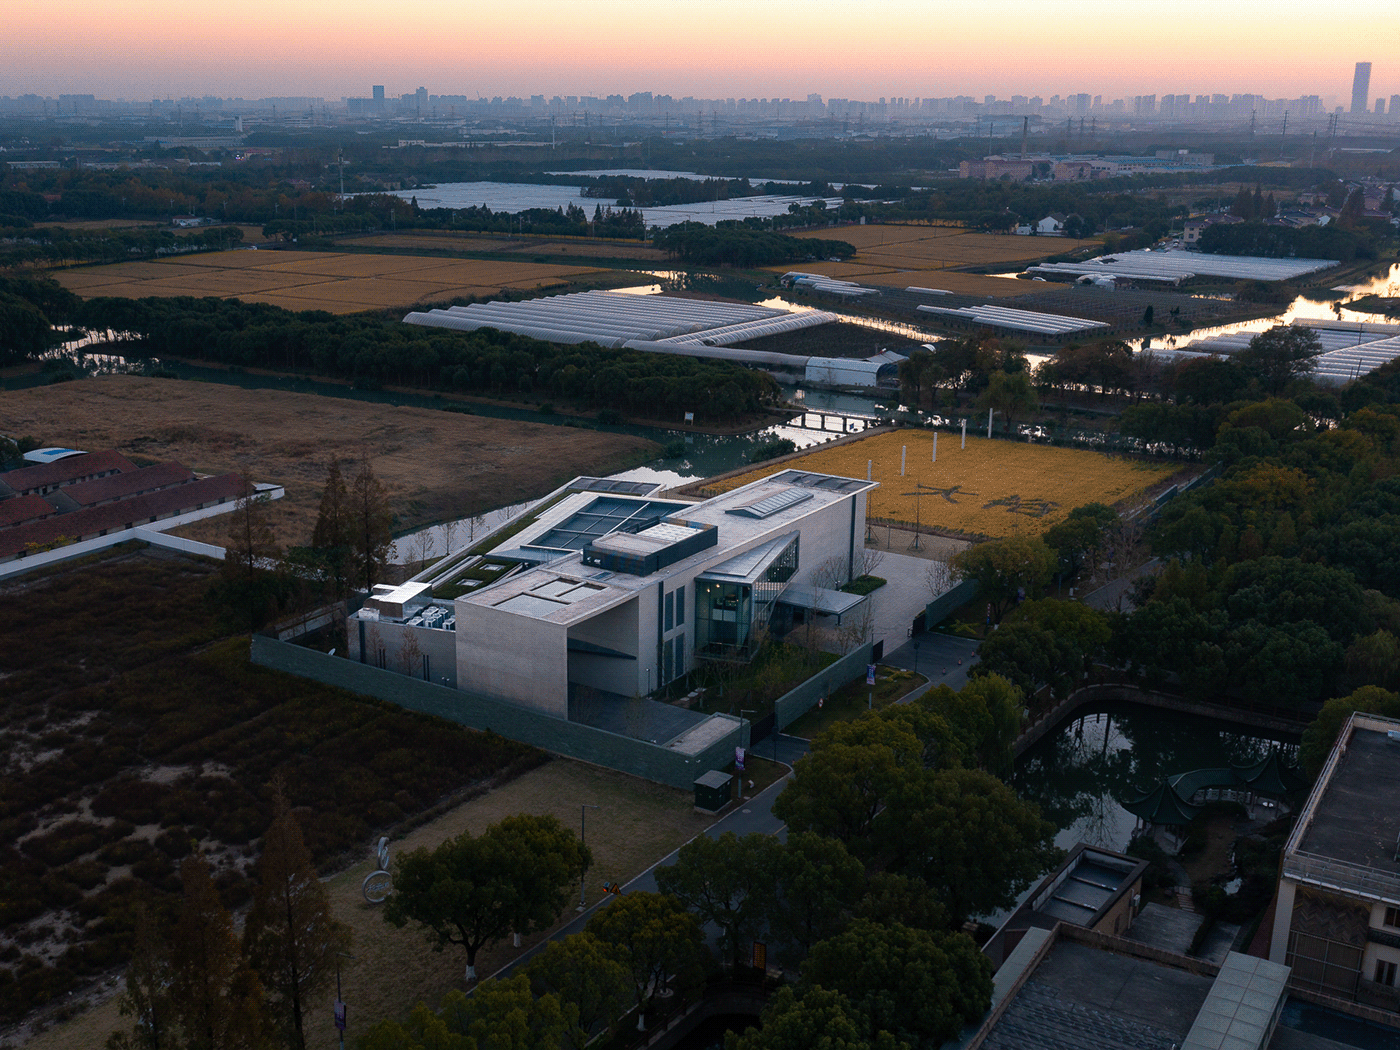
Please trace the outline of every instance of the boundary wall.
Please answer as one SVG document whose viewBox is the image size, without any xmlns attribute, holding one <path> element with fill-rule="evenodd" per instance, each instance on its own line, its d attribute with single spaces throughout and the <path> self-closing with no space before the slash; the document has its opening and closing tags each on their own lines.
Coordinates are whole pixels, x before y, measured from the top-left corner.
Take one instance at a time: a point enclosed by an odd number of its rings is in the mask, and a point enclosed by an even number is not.
<svg viewBox="0 0 1400 1050">
<path fill-rule="evenodd" d="M 864 672 L 867 665 L 872 662 L 873 642 L 865 642 L 858 648 L 817 673 L 775 701 L 774 710 L 777 731 L 782 731 L 811 709 L 819 699 L 842 687 Z"/>
<path fill-rule="evenodd" d="M 735 747 L 743 744 L 746 723 L 736 722 L 733 728 L 696 755 L 687 755 L 658 744 L 627 737 L 484 696 L 428 682 L 255 634 L 252 638 L 250 659 L 253 663 L 389 702 L 407 709 L 432 715 L 478 730 L 487 731 L 558 754 L 690 791 L 696 778 L 712 770 L 725 768 L 733 761 Z"/>
</svg>

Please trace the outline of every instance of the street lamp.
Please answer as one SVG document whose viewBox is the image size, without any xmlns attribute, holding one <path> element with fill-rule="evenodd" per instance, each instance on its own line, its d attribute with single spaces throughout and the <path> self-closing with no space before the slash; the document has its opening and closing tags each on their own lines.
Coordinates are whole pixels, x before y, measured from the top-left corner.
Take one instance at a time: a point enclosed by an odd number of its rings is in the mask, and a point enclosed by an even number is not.
<svg viewBox="0 0 1400 1050">
<path fill-rule="evenodd" d="M 340 959 L 355 959 L 354 955 L 348 953 L 336 952 L 336 975 L 337 985 L 336 1000 L 334 1006 L 334 1023 L 339 1032 L 339 1042 L 340 1050 L 344 1050 L 344 1036 L 346 1025 L 346 1015 L 345 1004 L 342 997 Z"/>
<path fill-rule="evenodd" d="M 739 711 L 741 719 L 741 725 L 747 720 L 749 728 L 749 736 L 745 746 L 747 751 L 751 751 L 752 745 L 752 721 L 744 719 L 743 715 L 757 713 L 755 709 L 741 709 Z M 741 801 L 745 799 L 744 779 L 742 770 L 737 770 L 740 789 L 740 797 Z"/>
<path fill-rule="evenodd" d="M 581 845 L 586 846 L 586 812 L 587 808 L 602 809 L 599 805 L 581 804 Z M 580 913 L 584 911 L 586 907 L 585 889 L 586 885 L 586 868 L 581 875 L 580 894 L 580 902 L 577 909 Z"/>
</svg>

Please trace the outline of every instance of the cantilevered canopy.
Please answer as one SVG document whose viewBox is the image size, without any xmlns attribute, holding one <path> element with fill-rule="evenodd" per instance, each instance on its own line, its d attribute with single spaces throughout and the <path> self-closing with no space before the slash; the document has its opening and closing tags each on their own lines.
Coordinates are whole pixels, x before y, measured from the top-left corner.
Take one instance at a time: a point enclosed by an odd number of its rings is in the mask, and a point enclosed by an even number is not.
<svg viewBox="0 0 1400 1050">
<path fill-rule="evenodd" d="M 848 612 L 863 601 L 866 596 L 851 594 L 845 592 L 803 585 L 792 585 L 786 589 L 778 600 L 780 604 L 821 614 L 840 616 Z"/>
</svg>

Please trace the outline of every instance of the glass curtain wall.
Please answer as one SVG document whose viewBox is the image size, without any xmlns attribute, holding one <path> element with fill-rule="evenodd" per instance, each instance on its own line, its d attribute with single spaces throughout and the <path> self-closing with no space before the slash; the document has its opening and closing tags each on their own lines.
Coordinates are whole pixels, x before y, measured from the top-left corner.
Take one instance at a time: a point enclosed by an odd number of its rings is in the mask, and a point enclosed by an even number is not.
<svg viewBox="0 0 1400 1050">
<path fill-rule="evenodd" d="M 798 537 L 794 537 L 777 555 L 748 580 L 735 581 L 698 577 L 695 585 L 696 656 L 702 658 L 749 660 L 755 654 L 777 598 L 798 569 Z"/>
</svg>

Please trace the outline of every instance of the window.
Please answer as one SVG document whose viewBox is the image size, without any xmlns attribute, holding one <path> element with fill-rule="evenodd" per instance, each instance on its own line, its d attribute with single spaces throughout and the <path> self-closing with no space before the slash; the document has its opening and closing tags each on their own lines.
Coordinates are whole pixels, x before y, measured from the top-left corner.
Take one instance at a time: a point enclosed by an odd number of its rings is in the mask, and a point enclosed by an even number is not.
<svg viewBox="0 0 1400 1050">
<path fill-rule="evenodd" d="M 1375 983 L 1391 987 L 1395 986 L 1397 971 L 1397 962 L 1377 959 L 1375 970 Z"/>
<path fill-rule="evenodd" d="M 686 672 L 685 658 L 685 638 L 683 634 L 676 637 L 674 641 L 675 656 L 674 661 L 675 673 L 678 678 Z"/>
<path fill-rule="evenodd" d="M 1387 906 L 1385 910 L 1384 918 L 1383 922 L 1385 926 L 1400 928 L 1400 908 Z"/>
<path fill-rule="evenodd" d="M 673 592 L 665 595 L 664 606 L 664 630 L 669 631 L 674 627 L 674 615 L 675 593 Z"/>
<path fill-rule="evenodd" d="M 387 665 L 386 656 L 386 651 L 383 647 L 378 649 L 376 666 L 382 669 L 386 669 Z"/>
<path fill-rule="evenodd" d="M 677 626 L 685 624 L 685 585 L 681 585 L 675 592 L 675 622 Z"/>
<path fill-rule="evenodd" d="M 430 659 L 428 654 L 422 654 L 422 676 L 424 681 L 430 681 Z"/>
</svg>

